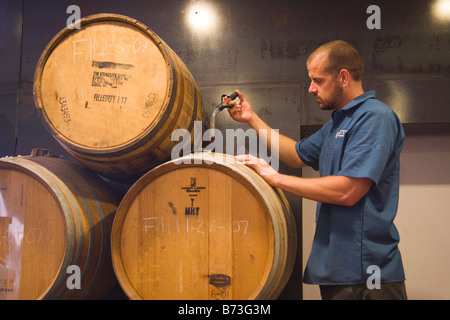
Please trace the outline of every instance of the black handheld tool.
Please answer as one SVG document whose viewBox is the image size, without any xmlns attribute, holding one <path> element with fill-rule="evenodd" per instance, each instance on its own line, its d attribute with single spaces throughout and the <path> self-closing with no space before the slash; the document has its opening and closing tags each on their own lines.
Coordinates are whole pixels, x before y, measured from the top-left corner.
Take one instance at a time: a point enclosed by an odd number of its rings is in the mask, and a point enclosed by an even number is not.
<svg viewBox="0 0 450 320">
<path fill-rule="evenodd" d="M 215 137 L 215 131 L 214 133 L 215 127 L 215 118 L 218 112 L 219 112 L 226 108 L 231 108 L 234 106 L 230 105 L 224 104 L 224 98 L 228 96 L 224 94 L 221 98 L 221 102 L 215 109 L 212 114 L 210 121 L 211 136 L 211 140 L 212 142 Z M 238 94 L 237 92 L 233 92 L 232 94 L 227 97 L 231 100 L 235 100 L 238 96 Z"/>
<path fill-rule="evenodd" d="M 227 95 L 223 94 L 221 98 L 221 102 L 218 107 L 219 109 L 219 111 L 221 111 L 225 108 L 231 108 L 234 106 L 224 104 L 224 99 Z M 235 100 L 238 96 L 238 94 L 237 92 L 233 92 L 232 94 L 227 97 L 231 100 Z"/>
</svg>

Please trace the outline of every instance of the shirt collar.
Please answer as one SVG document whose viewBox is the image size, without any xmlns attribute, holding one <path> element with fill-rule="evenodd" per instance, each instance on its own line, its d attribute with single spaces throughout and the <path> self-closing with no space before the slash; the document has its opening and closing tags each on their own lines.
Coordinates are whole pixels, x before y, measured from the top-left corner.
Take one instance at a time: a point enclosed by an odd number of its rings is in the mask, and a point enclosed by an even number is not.
<svg viewBox="0 0 450 320">
<path fill-rule="evenodd" d="M 359 96 L 354 99 L 341 109 L 342 110 L 348 110 L 363 103 L 364 102 L 369 99 L 375 98 L 376 96 L 375 90 L 371 90 Z"/>
</svg>

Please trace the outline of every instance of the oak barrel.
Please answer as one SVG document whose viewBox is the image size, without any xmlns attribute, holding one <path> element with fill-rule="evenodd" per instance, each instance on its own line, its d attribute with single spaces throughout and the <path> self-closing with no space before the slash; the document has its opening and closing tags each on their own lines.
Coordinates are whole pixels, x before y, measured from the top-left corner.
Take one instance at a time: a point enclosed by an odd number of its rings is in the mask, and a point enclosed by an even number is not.
<svg viewBox="0 0 450 320">
<path fill-rule="evenodd" d="M 114 193 L 100 178 L 80 165 L 58 158 L 46 156 L 27 156 L 0 158 L 0 299 L 30 300 L 45 299 L 100 299 L 105 297 L 117 283 L 111 262 L 110 235 L 113 218 L 119 202 Z"/>
<path fill-rule="evenodd" d="M 276 299 L 284 288 L 291 274 L 296 254 L 296 227 L 289 204 L 281 190 L 272 188 L 254 171 L 242 164 L 235 162 L 233 157 L 221 154 L 196 153 L 180 159 L 191 163 L 176 164 L 175 160 L 167 162 L 151 170 L 132 185 L 119 206 L 112 229 L 112 254 L 113 266 L 120 285 L 130 299 L 204 299 Z"/>
<path fill-rule="evenodd" d="M 41 119 L 48 130 L 67 151 L 85 166 L 110 179 L 125 182 L 132 182 L 150 169 L 168 160 L 172 149 L 178 142 L 171 141 L 172 131 L 181 128 L 192 132 L 195 120 L 202 121 L 204 113 L 202 99 L 197 85 L 191 73 L 175 52 L 158 36 L 146 26 L 138 21 L 122 15 L 112 14 L 96 14 L 80 19 L 80 30 L 69 26 L 57 34 L 45 48 L 37 65 L 34 78 L 34 100 Z"/>
</svg>

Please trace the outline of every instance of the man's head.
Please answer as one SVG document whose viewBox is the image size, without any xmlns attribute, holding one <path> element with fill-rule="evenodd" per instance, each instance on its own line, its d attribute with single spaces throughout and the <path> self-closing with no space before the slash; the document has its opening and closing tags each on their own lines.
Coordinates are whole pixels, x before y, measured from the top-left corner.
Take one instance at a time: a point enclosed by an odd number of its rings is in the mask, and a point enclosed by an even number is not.
<svg viewBox="0 0 450 320">
<path fill-rule="evenodd" d="M 336 40 L 325 44 L 321 46 L 310 55 L 307 61 L 307 66 L 311 84 L 308 91 L 313 94 L 319 103 L 320 108 L 325 110 L 340 109 L 357 96 L 363 93 L 361 81 L 364 70 L 364 60 L 360 52 L 352 45 L 344 41 Z"/>
</svg>

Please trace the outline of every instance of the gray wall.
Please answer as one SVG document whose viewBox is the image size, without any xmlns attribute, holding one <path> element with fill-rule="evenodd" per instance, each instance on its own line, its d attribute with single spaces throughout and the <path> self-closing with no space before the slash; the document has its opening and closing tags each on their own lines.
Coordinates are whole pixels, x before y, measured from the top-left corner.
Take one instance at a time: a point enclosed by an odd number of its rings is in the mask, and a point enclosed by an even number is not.
<svg viewBox="0 0 450 320">
<path fill-rule="evenodd" d="M 329 113 L 318 110 L 315 100 L 307 93 L 309 84 L 305 64 L 308 55 L 321 43 L 335 39 L 348 40 L 360 48 L 366 59 L 365 90 L 376 89 L 378 98 L 389 104 L 396 110 L 409 133 L 450 133 L 450 54 L 450 22 L 438 20 L 433 14 L 433 1 L 414 0 L 410 1 L 324 0 L 317 1 L 303 0 L 213 0 L 209 1 L 151 0 L 100 0 L 96 1 L 24 0 L 0 0 L 0 156 L 27 154 L 35 147 L 47 148 L 70 158 L 43 126 L 36 111 L 32 91 L 34 71 L 39 58 L 45 47 L 56 34 L 66 26 L 67 15 L 66 10 L 69 5 L 76 4 L 80 7 L 82 17 L 97 13 L 119 13 L 141 21 L 163 39 L 181 58 L 191 71 L 200 87 L 208 119 L 223 94 L 230 93 L 237 88 L 244 92 L 254 107 L 268 124 L 296 140 L 314 131 L 329 118 Z M 199 34 L 190 29 L 185 18 L 189 12 L 189 4 L 201 2 L 210 4 L 218 15 L 219 27 L 209 34 Z M 286 299 L 301 299 L 302 253 L 300 244 L 294 273 L 281 298 Z M 372 3 L 381 8 L 381 29 L 367 29 L 366 22 L 370 15 L 365 12 Z M 233 123 L 224 111 L 217 116 L 216 127 L 220 129 L 246 127 Z M 301 243 L 301 199 L 288 195 L 296 216 Z M 301 171 L 294 171 L 281 166 L 282 173 L 301 175 Z"/>
</svg>

